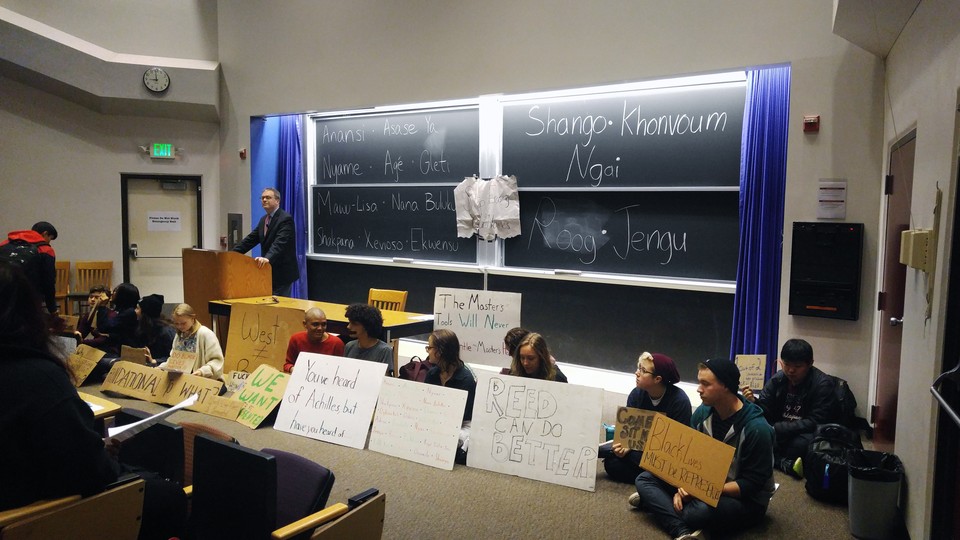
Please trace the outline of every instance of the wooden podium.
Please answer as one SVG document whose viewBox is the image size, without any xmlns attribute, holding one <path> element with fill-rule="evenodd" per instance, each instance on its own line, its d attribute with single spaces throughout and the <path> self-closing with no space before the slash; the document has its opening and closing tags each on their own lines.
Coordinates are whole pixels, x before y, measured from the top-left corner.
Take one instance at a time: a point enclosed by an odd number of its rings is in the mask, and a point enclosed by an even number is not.
<svg viewBox="0 0 960 540">
<path fill-rule="evenodd" d="M 259 269 L 255 260 L 251 257 L 231 251 L 217 251 L 188 248 L 184 248 L 182 252 L 184 301 L 194 308 L 198 319 L 203 325 L 212 328 L 211 316 L 209 312 L 209 301 L 216 300 L 262 296 L 270 296 L 272 292 L 272 270 L 269 264 Z"/>
</svg>

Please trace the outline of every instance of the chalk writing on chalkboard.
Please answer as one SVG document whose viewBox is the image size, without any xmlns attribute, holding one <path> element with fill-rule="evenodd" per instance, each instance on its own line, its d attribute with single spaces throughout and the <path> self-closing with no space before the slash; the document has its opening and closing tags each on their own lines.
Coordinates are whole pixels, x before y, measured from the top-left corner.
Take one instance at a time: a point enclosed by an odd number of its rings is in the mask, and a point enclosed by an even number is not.
<svg viewBox="0 0 960 540">
<path fill-rule="evenodd" d="M 476 240 L 457 237 L 453 186 L 333 187 L 313 186 L 313 225 L 314 253 L 384 257 L 407 257 L 416 259 L 472 263 L 476 262 Z"/>
<path fill-rule="evenodd" d="M 534 101 L 506 102 L 503 108 L 503 171 L 517 176 L 521 187 L 606 188 L 665 186 L 737 186 L 739 181 L 740 150 L 745 92 L 744 83 L 724 83 L 670 91 L 628 92 Z"/>
<path fill-rule="evenodd" d="M 623 193 L 555 191 L 521 193 L 521 225 L 524 235 L 505 241 L 505 264 L 513 266 L 712 279 L 735 280 L 739 239 L 738 195 L 734 192 L 630 192 Z"/>
<path fill-rule="evenodd" d="M 321 117 L 315 119 L 317 169 L 316 176 L 319 184 L 399 183 L 408 182 L 456 182 L 479 171 L 479 113 L 477 107 L 454 109 L 435 109 L 409 112 L 381 113 L 349 116 Z"/>
</svg>

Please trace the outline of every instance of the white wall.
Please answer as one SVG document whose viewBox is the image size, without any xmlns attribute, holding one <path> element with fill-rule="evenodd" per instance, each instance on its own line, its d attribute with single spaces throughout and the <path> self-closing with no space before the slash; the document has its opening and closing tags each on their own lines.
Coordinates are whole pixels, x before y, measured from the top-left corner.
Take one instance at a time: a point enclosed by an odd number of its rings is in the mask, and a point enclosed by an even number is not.
<svg viewBox="0 0 960 540">
<path fill-rule="evenodd" d="M 891 51 L 887 61 L 887 89 L 890 97 L 885 106 L 884 145 L 888 147 L 915 126 L 917 132 L 917 148 L 912 198 L 911 227 L 932 227 L 935 190 L 938 183 L 945 196 L 940 225 L 939 254 L 936 269 L 937 276 L 946 276 L 950 254 L 946 249 L 956 231 L 950 230 L 955 212 L 957 167 L 958 91 L 960 87 L 960 4 L 952 0 L 923 0 Z M 907 271 L 898 418 L 896 438 L 896 452 L 904 462 L 906 473 L 907 519 L 912 538 L 930 538 L 929 510 L 932 499 L 937 406 L 928 389 L 941 370 L 940 361 L 944 333 L 958 330 L 944 328 L 943 314 L 947 290 L 943 278 L 935 278 L 931 320 L 925 321 L 925 291 L 929 277 L 913 268 Z"/>
<path fill-rule="evenodd" d="M 214 124 L 161 119 L 105 116 L 65 100 L 27 87 L 0 76 L 0 183 L 3 232 L 28 228 L 37 221 L 48 220 L 58 228 L 59 236 L 53 245 L 60 260 L 114 260 L 114 284 L 122 280 L 121 173 L 180 174 L 201 176 L 204 189 L 203 208 L 205 218 L 203 240 L 205 247 L 217 247 L 219 205 L 216 195 L 219 191 L 219 153 L 218 126 Z M 153 162 L 136 148 L 153 141 L 170 142 L 184 149 L 182 157 L 172 161 Z"/>
</svg>

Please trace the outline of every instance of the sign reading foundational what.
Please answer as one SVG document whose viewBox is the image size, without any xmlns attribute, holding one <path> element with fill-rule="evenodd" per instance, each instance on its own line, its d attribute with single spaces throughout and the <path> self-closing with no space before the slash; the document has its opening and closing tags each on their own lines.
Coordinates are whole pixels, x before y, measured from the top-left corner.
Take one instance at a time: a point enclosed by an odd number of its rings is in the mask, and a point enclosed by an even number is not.
<svg viewBox="0 0 960 540">
<path fill-rule="evenodd" d="M 116 361 L 99 389 L 155 403 L 174 405 L 194 394 L 200 395 L 197 402 L 187 408 L 197 411 L 204 412 L 208 406 L 208 401 L 217 396 L 222 386 L 220 381 L 184 373 L 167 372 L 163 370 L 125 361 Z"/>
<path fill-rule="evenodd" d="M 470 466 L 590 491 L 595 489 L 597 455 L 602 402 L 602 389 L 478 371 L 476 396 L 472 420 L 470 444 L 466 462 Z"/>
<path fill-rule="evenodd" d="M 384 376 L 383 363 L 310 353 L 300 353 L 281 403 L 274 429 L 359 449 L 363 448 Z"/>
<path fill-rule="evenodd" d="M 734 448 L 707 435 L 673 420 L 658 412 L 654 417 L 647 439 L 640 466 L 671 485 L 684 488 L 687 492 L 711 506 L 716 508 L 734 453 Z"/>
</svg>

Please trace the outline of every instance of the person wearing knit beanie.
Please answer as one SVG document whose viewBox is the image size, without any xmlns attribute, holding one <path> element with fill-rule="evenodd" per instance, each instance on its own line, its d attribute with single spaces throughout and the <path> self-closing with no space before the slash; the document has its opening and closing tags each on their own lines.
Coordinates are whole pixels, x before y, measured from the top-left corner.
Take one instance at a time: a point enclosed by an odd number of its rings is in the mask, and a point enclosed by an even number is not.
<svg viewBox="0 0 960 540">
<path fill-rule="evenodd" d="M 680 380 L 678 371 L 672 359 L 665 354 L 644 352 L 639 357 L 635 374 L 636 386 L 627 397 L 627 407 L 662 413 L 672 419 L 689 426 L 692 409 L 689 399 L 685 392 L 674 385 Z M 625 447 L 621 444 L 605 443 L 599 449 L 599 457 L 604 459 L 604 468 L 611 479 L 632 484 L 641 471 L 639 464 L 642 457 L 642 451 Z"/>
</svg>

